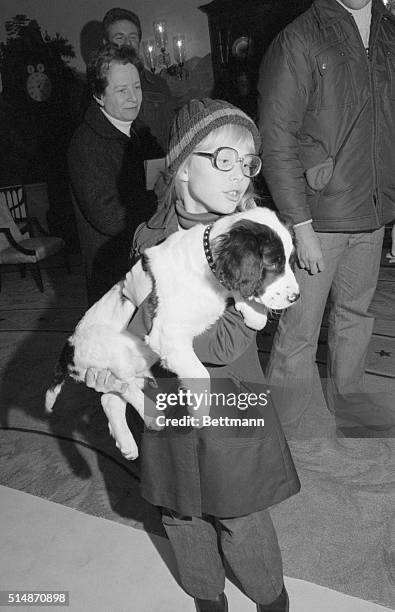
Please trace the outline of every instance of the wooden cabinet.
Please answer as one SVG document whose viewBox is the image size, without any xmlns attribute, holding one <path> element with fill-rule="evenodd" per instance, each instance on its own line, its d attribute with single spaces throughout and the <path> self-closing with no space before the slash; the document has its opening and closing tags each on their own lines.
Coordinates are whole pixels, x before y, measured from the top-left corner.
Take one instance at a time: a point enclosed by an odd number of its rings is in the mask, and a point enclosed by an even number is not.
<svg viewBox="0 0 395 612">
<path fill-rule="evenodd" d="M 213 97 L 225 99 L 239 106 L 253 118 L 256 119 L 257 85 L 259 66 L 263 55 L 270 42 L 281 29 L 310 6 L 312 0 L 214 0 L 208 4 L 203 5 L 198 8 L 207 14 L 208 19 L 215 86 Z"/>
</svg>

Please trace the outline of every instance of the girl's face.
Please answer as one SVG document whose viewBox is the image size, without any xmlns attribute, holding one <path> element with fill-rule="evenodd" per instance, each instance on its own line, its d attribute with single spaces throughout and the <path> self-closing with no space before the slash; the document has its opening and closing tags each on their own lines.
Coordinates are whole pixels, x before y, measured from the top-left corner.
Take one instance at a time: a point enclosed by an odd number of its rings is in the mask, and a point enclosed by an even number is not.
<svg viewBox="0 0 395 612">
<path fill-rule="evenodd" d="M 192 154 L 187 162 L 180 170 L 178 177 L 178 181 L 184 206 L 187 211 L 194 214 L 208 212 L 223 214 L 229 214 L 235 211 L 250 184 L 251 179 L 243 175 L 241 163 L 237 162 L 232 170 L 224 172 L 214 167 L 210 159 Z M 254 141 L 251 134 L 244 128 L 230 125 L 216 129 L 207 137 L 199 143 L 195 150 L 199 152 L 213 153 L 218 147 L 229 147 L 235 149 L 238 153 L 240 158 L 247 154 L 255 153 Z"/>
</svg>

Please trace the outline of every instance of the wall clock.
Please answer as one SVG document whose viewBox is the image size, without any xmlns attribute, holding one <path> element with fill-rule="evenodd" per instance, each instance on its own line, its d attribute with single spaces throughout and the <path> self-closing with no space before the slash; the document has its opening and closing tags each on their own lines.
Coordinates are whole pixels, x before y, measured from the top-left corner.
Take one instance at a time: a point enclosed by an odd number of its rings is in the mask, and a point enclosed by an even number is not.
<svg viewBox="0 0 395 612">
<path fill-rule="evenodd" d="M 51 82 L 49 76 L 45 72 L 44 64 L 40 63 L 35 66 L 30 63 L 27 67 L 27 71 L 28 75 L 26 83 L 26 90 L 31 99 L 37 102 L 42 102 L 47 100 L 51 96 L 52 88 Z"/>
<path fill-rule="evenodd" d="M 232 53 L 234 57 L 241 59 L 246 59 L 251 52 L 252 52 L 251 47 L 251 39 L 247 36 L 242 36 L 237 38 L 234 42 L 232 46 Z"/>
<path fill-rule="evenodd" d="M 259 72 L 259 67 L 263 54 L 274 37 L 284 26 L 309 7 L 312 0 L 213 0 L 207 4 L 199 6 L 200 10 L 207 14 L 215 85 L 212 97 L 226 100 L 238 106 L 255 120 L 257 119 L 257 84 Z"/>
</svg>

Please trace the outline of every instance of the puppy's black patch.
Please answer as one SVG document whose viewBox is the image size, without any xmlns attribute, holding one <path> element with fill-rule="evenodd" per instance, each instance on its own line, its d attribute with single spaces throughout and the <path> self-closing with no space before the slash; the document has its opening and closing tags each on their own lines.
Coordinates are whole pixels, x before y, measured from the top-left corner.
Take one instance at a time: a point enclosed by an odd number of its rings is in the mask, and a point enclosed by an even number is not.
<svg viewBox="0 0 395 612">
<path fill-rule="evenodd" d="M 64 345 L 60 355 L 55 365 L 54 370 L 53 377 L 49 389 L 52 390 L 58 385 L 62 385 L 65 380 L 67 375 L 75 373 L 74 358 L 74 346 L 71 344 L 69 338 Z"/>
<path fill-rule="evenodd" d="M 75 350 L 73 345 L 67 340 L 60 355 L 58 362 L 55 367 L 54 375 L 54 379 L 63 375 L 70 369 L 74 369 L 74 354 Z"/>
<path fill-rule="evenodd" d="M 287 217 L 280 213 L 281 212 L 276 211 L 276 215 L 279 220 L 284 226 L 288 231 L 291 237 L 293 245 L 293 249 L 290 255 L 289 262 L 290 267 L 294 270 L 296 266 L 297 262 L 296 245 L 296 239 L 294 227 L 293 222 Z"/>
<path fill-rule="evenodd" d="M 243 220 L 236 222 L 227 233 L 217 237 L 213 242 L 213 252 L 216 269 L 216 275 L 218 279 L 227 289 L 239 291 L 244 299 L 262 293 L 265 283 L 267 284 L 283 273 L 285 268 L 285 255 L 282 240 L 271 227 L 248 220 Z"/>
<path fill-rule="evenodd" d="M 149 257 L 144 253 L 141 258 L 142 268 L 144 272 L 150 276 L 152 284 L 152 290 L 149 296 L 148 301 L 148 310 L 150 321 L 150 323 L 147 334 L 151 331 L 152 326 L 152 322 L 156 314 L 158 303 L 157 291 L 155 278 L 152 272 L 149 262 Z"/>
</svg>

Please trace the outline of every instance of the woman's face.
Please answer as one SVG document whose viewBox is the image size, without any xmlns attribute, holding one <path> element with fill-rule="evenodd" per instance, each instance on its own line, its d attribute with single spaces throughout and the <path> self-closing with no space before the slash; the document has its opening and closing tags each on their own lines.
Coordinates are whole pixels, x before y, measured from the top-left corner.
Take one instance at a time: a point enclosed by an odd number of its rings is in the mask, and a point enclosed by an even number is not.
<svg viewBox="0 0 395 612">
<path fill-rule="evenodd" d="M 235 211 L 250 184 L 251 179 L 243 175 L 241 163 L 237 162 L 232 170 L 226 172 L 219 170 L 213 166 L 211 159 L 192 154 L 188 161 L 179 174 L 179 183 L 181 187 L 181 196 L 186 210 L 194 214 L 208 212 L 213 212 L 221 214 L 229 214 Z M 247 154 L 255 153 L 253 138 L 247 131 L 243 139 L 238 135 L 234 135 L 229 127 L 216 129 L 196 147 L 194 151 L 212 153 L 219 147 L 229 147 L 235 149 L 238 153 L 240 158 Z"/>
<path fill-rule="evenodd" d="M 114 61 L 110 66 L 107 75 L 107 86 L 104 92 L 98 100 L 99 103 L 110 116 L 123 121 L 134 121 L 139 113 L 142 100 L 142 94 L 139 74 L 137 68 L 131 64 L 121 64 Z"/>
</svg>

